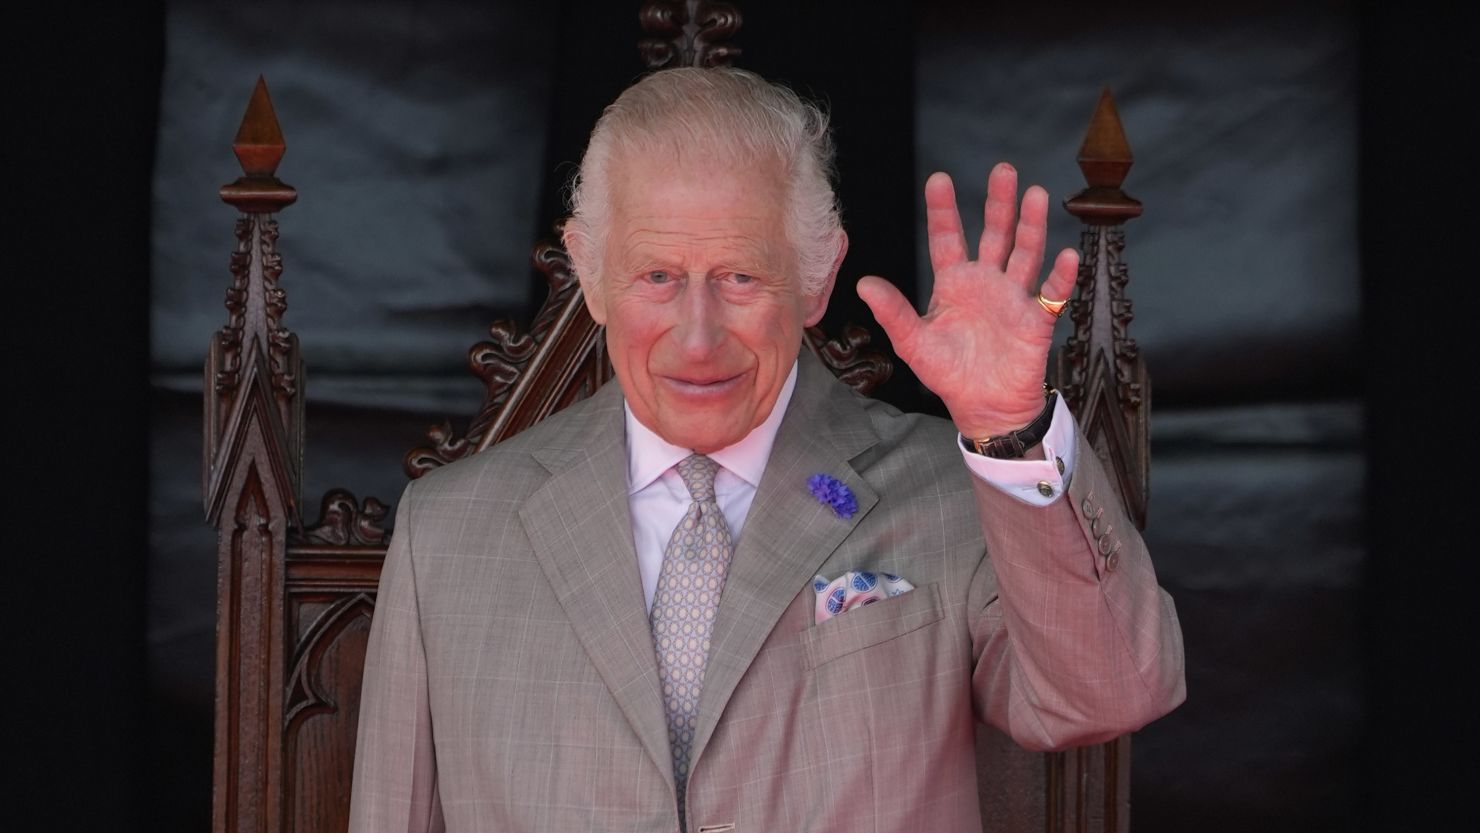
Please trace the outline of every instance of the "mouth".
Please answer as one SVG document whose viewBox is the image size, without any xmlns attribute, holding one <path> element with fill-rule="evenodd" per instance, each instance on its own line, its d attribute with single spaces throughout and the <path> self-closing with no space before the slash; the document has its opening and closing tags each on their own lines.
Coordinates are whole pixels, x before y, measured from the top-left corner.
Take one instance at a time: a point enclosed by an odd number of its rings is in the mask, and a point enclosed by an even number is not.
<svg viewBox="0 0 1480 833">
<path fill-rule="evenodd" d="M 737 374 L 726 376 L 695 376 L 691 377 L 669 376 L 660 376 L 662 383 L 675 392 L 688 397 L 708 398 L 724 396 L 738 387 L 746 376 L 746 371 Z"/>
</svg>

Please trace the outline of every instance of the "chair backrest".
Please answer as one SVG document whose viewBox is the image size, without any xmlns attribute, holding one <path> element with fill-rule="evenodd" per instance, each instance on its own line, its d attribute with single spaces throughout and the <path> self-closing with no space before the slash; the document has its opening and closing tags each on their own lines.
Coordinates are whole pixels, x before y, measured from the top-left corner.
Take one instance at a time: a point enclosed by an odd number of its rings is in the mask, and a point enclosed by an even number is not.
<svg viewBox="0 0 1480 833">
<path fill-rule="evenodd" d="M 205 368 L 204 489 L 207 519 L 218 528 L 218 599 L 213 831 L 333 831 L 346 829 L 363 665 L 380 569 L 386 551 L 388 506 L 337 488 L 322 496 L 317 520 L 305 523 L 301 497 L 304 421 L 301 357 L 296 336 L 280 324 L 286 305 L 275 215 L 296 200 L 296 190 L 274 177 L 285 146 L 263 80 L 259 79 L 233 147 L 245 174 L 220 190 L 222 199 L 240 210 L 227 299 L 228 323 L 211 339 Z M 1075 332 L 1060 355 L 1054 375 L 1096 451 L 1117 470 L 1124 499 L 1139 525 L 1145 518 L 1149 385 L 1142 362 L 1126 330 L 1131 318 L 1121 225 L 1141 208 L 1118 188 L 1131 158 L 1107 91 L 1102 98 L 1079 158 L 1090 187 L 1065 203 L 1085 224 L 1081 273 L 1071 312 Z M 429 431 L 427 445 L 407 453 L 403 465 L 411 478 L 505 439 L 593 391 L 612 376 L 599 327 L 589 318 L 565 251 L 548 241 L 534 247 L 533 262 L 549 282 L 549 295 L 528 330 L 502 320 L 469 353 L 469 366 L 485 385 L 484 403 L 462 435 L 446 423 Z M 987 831 L 1128 831 L 1129 738 L 1063 753 L 1029 753 L 986 726 L 979 730 L 978 770 Z M 727 40 L 740 26 L 740 15 L 728 4 L 650 1 L 642 8 L 645 37 L 638 46 L 649 67 L 727 65 L 740 51 Z M 852 325 L 837 339 L 811 328 L 805 341 L 841 379 L 866 394 L 890 375 L 891 359 L 868 348 L 868 332 Z"/>
</svg>

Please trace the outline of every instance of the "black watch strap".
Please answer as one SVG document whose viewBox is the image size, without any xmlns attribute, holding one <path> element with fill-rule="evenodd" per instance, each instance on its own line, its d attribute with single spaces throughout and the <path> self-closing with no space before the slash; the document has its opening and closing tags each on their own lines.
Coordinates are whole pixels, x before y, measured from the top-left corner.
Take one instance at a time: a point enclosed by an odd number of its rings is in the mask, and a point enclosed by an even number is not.
<svg viewBox="0 0 1480 833">
<path fill-rule="evenodd" d="M 1001 459 L 1012 459 L 1021 458 L 1028 449 L 1041 443 L 1051 425 L 1058 394 L 1056 390 L 1047 387 L 1044 408 L 1034 420 L 1025 427 L 1009 433 L 981 439 L 966 438 L 965 442 L 970 449 L 981 455 Z"/>
</svg>

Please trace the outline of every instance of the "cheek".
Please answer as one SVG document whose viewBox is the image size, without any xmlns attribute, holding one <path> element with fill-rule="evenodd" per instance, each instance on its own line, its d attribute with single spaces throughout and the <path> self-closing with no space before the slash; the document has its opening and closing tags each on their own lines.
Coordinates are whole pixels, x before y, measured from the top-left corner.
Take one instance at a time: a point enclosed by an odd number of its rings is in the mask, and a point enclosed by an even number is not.
<svg viewBox="0 0 1480 833">
<path fill-rule="evenodd" d="M 633 309 L 633 305 L 612 306 L 610 317 L 606 324 L 606 337 L 609 356 L 612 362 L 639 370 L 645 366 L 651 353 L 657 348 L 658 344 L 667 328 L 660 319 L 640 309 Z"/>
<path fill-rule="evenodd" d="M 742 317 L 736 321 L 733 331 L 742 335 L 743 340 L 756 352 L 793 353 L 800 344 L 801 333 L 805 325 L 802 311 L 794 302 L 747 309 Z"/>
</svg>

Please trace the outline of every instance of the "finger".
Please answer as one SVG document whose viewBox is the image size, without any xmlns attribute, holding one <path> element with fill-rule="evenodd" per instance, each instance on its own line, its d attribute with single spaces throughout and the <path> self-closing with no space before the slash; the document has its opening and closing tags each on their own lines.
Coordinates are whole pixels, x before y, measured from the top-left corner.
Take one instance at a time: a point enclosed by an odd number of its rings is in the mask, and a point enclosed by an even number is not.
<svg viewBox="0 0 1480 833">
<path fill-rule="evenodd" d="M 984 224 L 979 246 L 978 257 L 980 261 L 1000 270 L 1004 269 L 1009 255 L 1012 225 L 1016 212 L 1017 173 L 1012 166 L 1004 162 L 995 166 L 989 176 L 987 187 L 987 199 L 984 210 Z"/>
<path fill-rule="evenodd" d="M 949 175 L 936 171 L 927 181 L 925 187 L 928 245 L 932 266 L 937 274 L 967 259 L 964 236 L 953 183 Z"/>
<path fill-rule="evenodd" d="M 1047 233 L 1047 214 L 1048 194 L 1043 188 L 1035 185 L 1029 188 L 1023 196 L 1021 217 L 1018 222 L 1012 251 L 1005 270 L 1007 277 L 1027 289 L 1031 289 L 1037 281 L 1042 265 Z"/>
<path fill-rule="evenodd" d="M 858 295 L 868 306 L 892 343 L 900 358 L 908 361 L 906 353 L 910 352 L 909 347 L 923 322 L 909 301 L 893 284 L 878 276 L 865 276 L 857 284 Z"/>
<path fill-rule="evenodd" d="M 1057 253 L 1052 270 L 1038 291 L 1047 299 L 1053 301 L 1066 300 L 1071 297 L 1077 281 L 1079 262 L 1079 252 L 1071 248 L 1066 248 Z"/>
</svg>

